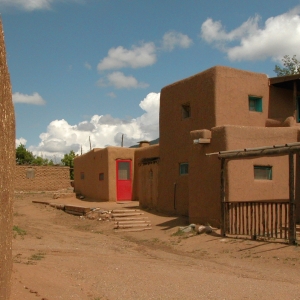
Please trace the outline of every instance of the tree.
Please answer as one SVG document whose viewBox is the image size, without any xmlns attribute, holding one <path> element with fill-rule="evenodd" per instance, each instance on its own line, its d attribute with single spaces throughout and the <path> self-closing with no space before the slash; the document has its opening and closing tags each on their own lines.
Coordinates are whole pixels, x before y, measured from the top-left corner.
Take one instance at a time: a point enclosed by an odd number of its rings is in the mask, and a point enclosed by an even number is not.
<svg viewBox="0 0 300 300">
<path fill-rule="evenodd" d="M 295 55 L 292 57 L 288 56 L 290 55 L 285 55 L 282 60 L 283 64 L 284 67 L 282 68 L 277 65 L 275 65 L 275 67 L 274 71 L 277 75 L 278 77 L 283 76 L 298 74 L 300 73 L 300 62 Z"/>
<path fill-rule="evenodd" d="M 45 159 L 42 157 L 33 155 L 32 152 L 28 151 L 24 145 L 22 144 L 20 144 L 16 149 L 16 163 L 19 165 L 39 165 L 37 166 L 46 165 L 54 165 L 53 161 L 51 160 Z"/>
<path fill-rule="evenodd" d="M 65 166 L 69 166 L 70 168 L 70 179 L 73 180 L 74 178 L 74 160 L 75 156 L 76 156 L 74 151 L 72 150 L 68 153 L 70 154 L 65 154 L 63 159 L 61 159 L 62 164 Z"/>
<path fill-rule="evenodd" d="M 16 163 L 19 165 L 29 164 L 33 164 L 33 162 L 35 158 L 32 152 L 28 151 L 24 145 L 22 144 L 21 144 L 17 147 L 16 152 Z"/>
</svg>

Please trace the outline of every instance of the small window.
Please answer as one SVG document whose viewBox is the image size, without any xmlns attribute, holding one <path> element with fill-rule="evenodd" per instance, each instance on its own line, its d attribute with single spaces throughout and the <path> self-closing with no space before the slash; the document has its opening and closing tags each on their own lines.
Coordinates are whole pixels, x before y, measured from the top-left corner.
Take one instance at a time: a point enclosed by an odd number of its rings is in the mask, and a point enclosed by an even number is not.
<svg viewBox="0 0 300 300">
<path fill-rule="evenodd" d="M 272 166 L 254 166 L 254 179 L 259 180 L 272 180 Z"/>
<path fill-rule="evenodd" d="M 189 164 L 187 163 L 180 163 L 180 168 L 179 172 L 180 170 L 180 175 L 184 175 L 188 174 Z"/>
<path fill-rule="evenodd" d="M 33 179 L 35 176 L 35 170 L 33 168 L 30 168 L 26 169 L 26 178 L 29 179 Z"/>
<path fill-rule="evenodd" d="M 85 178 L 84 173 L 85 172 L 81 172 L 80 175 L 81 180 L 83 180 Z"/>
<path fill-rule="evenodd" d="M 100 181 L 104 180 L 104 173 L 99 173 L 99 179 Z"/>
<path fill-rule="evenodd" d="M 262 112 L 262 97 L 249 96 L 248 98 L 249 104 L 249 111 Z"/>
<path fill-rule="evenodd" d="M 192 115 L 191 114 L 190 104 L 186 104 L 182 105 L 182 117 L 183 119 L 188 118 Z"/>
<path fill-rule="evenodd" d="M 150 169 L 149 174 L 149 179 L 152 180 L 153 178 L 153 171 L 154 170 Z"/>
</svg>

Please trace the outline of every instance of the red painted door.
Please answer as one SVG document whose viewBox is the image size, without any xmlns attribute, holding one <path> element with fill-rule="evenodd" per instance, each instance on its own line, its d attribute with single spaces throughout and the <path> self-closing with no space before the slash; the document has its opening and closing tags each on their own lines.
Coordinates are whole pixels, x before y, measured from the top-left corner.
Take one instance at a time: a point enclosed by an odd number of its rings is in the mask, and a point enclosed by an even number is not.
<svg viewBox="0 0 300 300">
<path fill-rule="evenodd" d="M 132 189 L 131 168 L 131 160 L 117 160 L 116 163 L 116 169 L 117 189 L 117 201 L 123 201 L 125 200 L 130 201 L 132 197 Z"/>
</svg>

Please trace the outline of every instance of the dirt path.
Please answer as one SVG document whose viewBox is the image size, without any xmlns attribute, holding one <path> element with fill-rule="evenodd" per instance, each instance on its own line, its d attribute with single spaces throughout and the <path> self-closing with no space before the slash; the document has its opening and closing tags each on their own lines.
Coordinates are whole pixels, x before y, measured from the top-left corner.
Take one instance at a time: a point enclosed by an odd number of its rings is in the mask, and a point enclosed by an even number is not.
<svg viewBox="0 0 300 300">
<path fill-rule="evenodd" d="M 13 254 L 14 259 L 13 274 L 12 300 L 35 299 L 91 299 L 214 299 L 300 299 L 300 247 L 276 243 L 258 242 L 234 239 L 222 239 L 217 235 L 175 235 L 179 226 L 185 225 L 186 220 L 182 218 L 160 216 L 152 213 L 145 212 L 153 226 L 151 231 L 124 233 L 114 233 L 113 222 L 90 220 L 77 217 L 43 204 L 33 204 L 32 200 L 40 199 L 43 195 L 17 195 L 15 200 Z M 96 205 L 106 209 L 116 207 L 115 203 L 85 203 L 83 205 Z M 74 199 L 58 199 L 57 201 L 72 203 L 79 201 Z M 136 202 L 117 206 L 120 207 L 135 206 Z"/>
</svg>

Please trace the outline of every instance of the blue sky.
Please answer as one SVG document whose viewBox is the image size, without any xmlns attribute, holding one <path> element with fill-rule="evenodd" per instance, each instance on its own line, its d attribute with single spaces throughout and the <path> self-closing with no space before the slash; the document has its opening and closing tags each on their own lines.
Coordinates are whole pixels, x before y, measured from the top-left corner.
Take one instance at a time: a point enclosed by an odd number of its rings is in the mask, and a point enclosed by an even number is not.
<svg viewBox="0 0 300 300">
<path fill-rule="evenodd" d="M 8 64 L 11 78 L 16 116 L 16 144 L 26 143 L 26 147 L 36 154 L 54 158 L 72 150 L 85 152 L 89 150 L 89 136 L 93 147 L 104 147 L 108 145 L 120 145 L 122 133 L 127 147 L 141 140 L 158 138 L 159 93 L 164 86 L 202 71 L 217 64 L 266 74 L 271 77 L 275 77 L 274 68 L 285 54 L 300 56 L 300 1 L 257 1 L 229 0 L 225 1 L 187 0 L 144 0 L 119 1 L 110 0 L 0 0 L 0 7 L 5 36 Z"/>
</svg>

